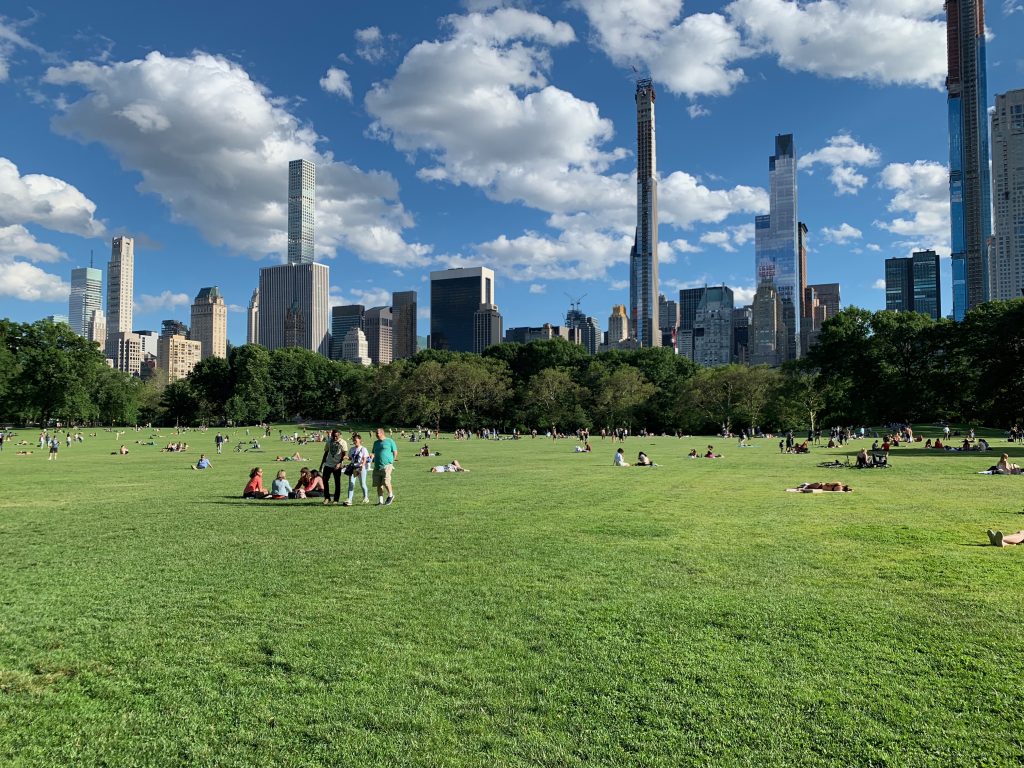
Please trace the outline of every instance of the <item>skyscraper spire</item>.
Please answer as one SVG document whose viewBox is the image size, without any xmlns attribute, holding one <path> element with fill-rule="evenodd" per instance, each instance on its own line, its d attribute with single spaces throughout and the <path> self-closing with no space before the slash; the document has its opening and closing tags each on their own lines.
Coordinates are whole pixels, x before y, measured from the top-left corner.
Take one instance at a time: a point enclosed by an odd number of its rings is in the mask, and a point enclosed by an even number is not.
<svg viewBox="0 0 1024 768">
<path fill-rule="evenodd" d="M 661 334 L 658 319 L 658 216 L 654 105 L 655 91 L 651 79 L 639 79 L 636 84 L 635 96 L 637 111 L 637 223 L 634 243 L 630 256 L 630 321 L 635 340 L 643 347 L 661 346 Z"/>
</svg>

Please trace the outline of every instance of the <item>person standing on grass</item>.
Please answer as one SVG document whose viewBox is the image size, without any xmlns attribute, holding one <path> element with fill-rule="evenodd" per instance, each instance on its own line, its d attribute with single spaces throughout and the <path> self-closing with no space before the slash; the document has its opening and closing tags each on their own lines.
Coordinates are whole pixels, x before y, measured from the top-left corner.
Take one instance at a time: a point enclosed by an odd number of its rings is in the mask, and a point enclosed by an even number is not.
<svg viewBox="0 0 1024 768">
<path fill-rule="evenodd" d="M 58 457 L 58 453 L 60 444 L 59 439 L 54 435 L 49 444 L 49 450 L 48 461 L 52 460 L 56 461 Z"/>
<path fill-rule="evenodd" d="M 370 458 L 369 452 L 362 443 L 361 436 L 357 433 L 352 435 L 353 444 L 349 453 L 350 464 L 346 471 L 349 477 L 347 500 L 342 504 L 346 506 L 352 506 L 357 477 L 361 484 L 364 504 L 369 503 L 370 499 L 366 481 L 367 470 Z"/>
<path fill-rule="evenodd" d="M 339 504 L 341 495 L 341 476 L 344 462 L 348 449 L 347 443 L 342 439 L 338 430 L 333 428 L 326 443 L 321 464 L 321 468 L 324 484 L 324 498 L 323 505 L 331 504 L 330 489 L 330 480 L 334 478 L 334 503 Z"/>
<path fill-rule="evenodd" d="M 393 503 L 394 497 L 394 492 L 391 478 L 394 462 L 397 457 L 397 446 L 391 438 L 386 437 L 384 428 L 378 427 L 376 431 L 377 438 L 372 447 L 373 483 L 378 493 L 378 505 L 389 505 Z M 387 492 L 386 499 L 383 493 Z"/>
<path fill-rule="evenodd" d="M 215 438 L 216 450 L 218 454 L 222 454 L 223 445 L 224 441 L 224 437 L 222 433 L 218 432 Z"/>
</svg>

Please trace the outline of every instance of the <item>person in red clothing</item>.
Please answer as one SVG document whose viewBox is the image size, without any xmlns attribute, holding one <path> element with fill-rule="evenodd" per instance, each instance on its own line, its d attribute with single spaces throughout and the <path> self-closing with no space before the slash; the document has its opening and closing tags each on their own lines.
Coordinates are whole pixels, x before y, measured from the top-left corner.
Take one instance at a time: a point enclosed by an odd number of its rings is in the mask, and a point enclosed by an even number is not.
<svg viewBox="0 0 1024 768">
<path fill-rule="evenodd" d="M 268 498 L 272 495 L 263 488 L 262 477 L 263 472 L 261 467 L 254 467 L 250 473 L 250 478 L 243 492 L 243 498 Z"/>
</svg>

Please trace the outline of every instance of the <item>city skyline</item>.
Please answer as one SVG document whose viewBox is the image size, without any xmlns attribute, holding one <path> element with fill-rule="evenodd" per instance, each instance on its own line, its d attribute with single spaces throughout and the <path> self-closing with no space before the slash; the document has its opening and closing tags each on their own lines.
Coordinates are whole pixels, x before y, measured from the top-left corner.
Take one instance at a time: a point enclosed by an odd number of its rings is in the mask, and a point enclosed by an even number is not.
<svg viewBox="0 0 1024 768">
<path fill-rule="evenodd" d="M 687 3 L 638 20 L 626 2 L 535 5 L 473 12 L 456 2 L 394 14 L 388 2 L 342 14 L 325 8 L 317 30 L 301 38 L 306 61 L 298 70 L 280 66 L 295 34 L 232 30 L 221 10 L 208 9 L 209 22 L 166 31 L 117 1 L 88 13 L 46 1 L 0 20 L 17 41 L 0 50 L 1 85 L 13 118 L 0 127 L 0 268 L 3 314 L 22 321 L 67 312 L 71 273 L 122 232 L 136 239 L 135 326 L 155 327 L 166 317 L 188 318 L 191 300 L 202 285 L 219 285 L 228 303 L 228 337 L 234 345 L 246 342 L 246 307 L 260 268 L 287 259 L 288 187 L 283 165 L 303 157 L 318 166 L 316 254 L 331 270 L 330 304 L 389 305 L 391 292 L 427 289 L 430 270 L 486 263 L 502 283 L 501 311 L 510 326 L 558 322 L 553 297 L 588 294 L 581 311 L 604 320 L 612 304 L 628 302 L 629 254 L 636 228 L 635 79 L 649 75 L 658 91 L 659 289 L 670 298 L 687 286 L 727 284 L 740 306 L 752 300 L 752 217 L 767 211 L 768 186 L 763 171 L 766 145 L 776 133 L 796 135 L 801 220 L 808 224 L 808 282 L 839 281 L 847 304 L 884 307 L 884 259 L 932 248 L 940 254 L 944 308 L 951 307 L 945 24 L 943 9 L 898 2 L 876 9 L 870 47 L 856 3 Z M 1024 62 L 1014 42 L 1024 33 L 1024 13 L 989 2 L 988 98 L 1024 86 Z M 765 23 L 768 8 L 802 33 L 786 39 Z M 419 335 L 428 335 L 428 302 L 417 305 Z M 269 17 L 271 6 L 255 3 L 253 19 Z M 80 33 L 102 27 L 107 43 Z"/>
</svg>

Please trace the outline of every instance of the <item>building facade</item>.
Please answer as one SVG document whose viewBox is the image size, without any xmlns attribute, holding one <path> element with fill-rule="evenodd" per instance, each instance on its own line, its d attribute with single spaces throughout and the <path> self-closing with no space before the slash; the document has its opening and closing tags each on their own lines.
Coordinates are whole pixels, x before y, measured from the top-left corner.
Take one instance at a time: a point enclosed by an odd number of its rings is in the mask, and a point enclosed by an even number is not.
<svg viewBox="0 0 1024 768">
<path fill-rule="evenodd" d="M 608 324 L 607 343 L 608 347 L 613 347 L 627 340 L 630 336 L 629 318 L 624 305 L 613 305 Z"/>
<path fill-rule="evenodd" d="M 769 214 L 755 217 L 755 273 L 758 287 L 766 283 L 772 286 L 782 304 L 782 322 L 789 335 L 785 345 L 786 361 L 800 357 L 799 345 L 800 331 L 799 323 L 802 282 L 799 255 L 799 223 L 797 215 L 797 187 L 796 172 L 797 166 L 793 134 L 776 135 L 775 152 L 769 159 Z M 754 312 L 754 326 L 758 321 L 758 314 Z"/>
<path fill-rule="evenodd" d="M 74 332 L 81 336 L 88 336 L 88 324 L 93 312 L 102 308 L 102 271 L 91 267 L 74 268 L 71 273 L 71 286 L 69 300 L 69 324 Z"/>
<path fill-rule="evenodd" d="M 905 312 L 919 312 L 937 320 L 941 317 L 941 300 L 939 258 L 934 250 L 915 252 L 910 258 L 891 258 L 885 260 L 886 310 Z"/>
<path fill-rule="evenodd" d="M 140 375 L 142 359 L 142 351 L 140 339 L 132 332 L 119 332 L 112 335 L 108 333 L 108 347 L 112 353 L 107 355 L 115 369 L 134 376 Z"/>
<path fill-rule="evenodd" d="M 693 330 L 693 360 L 701 365 L 711 367 L 731 364 L 733 343 L 732 330 L 732 316 L 734 308 L 734 296 L 731 288 L 723 285 L 705 288 L 702 299 L 698 306 Z"/>
<path fill-rule="evenodd" d="M 331 308 L 331 358 L 337 360 L 344 360 L 344 343 L 349 331 L 353 328 L 363 329 L 363 318 L 365 311 L 365 305 L 339 305 Z"/>
<path fill-rule="evenodd" d="M 814 289 L 814 294 L 818 301 L 825 309 L 826 317 L 834 317 L 839 314 L 841 307 L 839 287 L 839 283 L 816 283 L 806 287 Z"/>
<path fill-rule="evenodd" d="M 732 359 L 734 363 L 743 364 L 749 364 L 749 332 L 752 315 L 752 308 L 750 304 L 733 310 L 732 323 L 732 337 L 733 343 L 732 350 Z"/>
<path fill-rule="evenodd" d="M 764 280 L 758 288 L 751 306 L 751 322 L 748 332 L 748 357 L 751 365 L 767 365 L 773 367 L 779 366 L 789 358 L 787 346 L 791 336 L 785 322 L 785 311 L 783 302 L 773 284 Z"/>
<path fill-rule="evenodd" d="M 294 160 L 289 162 L 288 173 L 288 223 L 287 264 L 311 264 L 314 260 L 315 194 L 316 174 L 315 165 L 305 160 Z"/>
<path fill-rule="evenodd" d="M 100 347 L 101 351 L 105 351 L 107 338 L 107 327 L 105 313 L 100 309 L 96 309 L 92 313 L 89 319 L 86 336 L 89 340 L 95 343 Z"/>
<path fill-rule="evenodd" d="M 495 304 L 494 271 L 484 267 L 460 268 L 430 272 L 431 295 L 430 308 L 430 348 L 435 349 L 444 349 L 461 352 L 472 352 L 474 348 L 475 316 L 481 304 Z"/>
<path fill-rule="evenodd" d="M 107 307 L 106 315 L 108 337 L 107 356 L 115 359 L 116 346 L 124 341 L 118 334 L 131 333 L 133 322 L 134 242 L 131 237 L 121 236 L 113 238 L 111 259 L 108 264 Z"/>
<path fill-rule="evenodd" d="M 634 242 L 630 256 L 630 325 L 634 336 L 641 347 L 661 346 L 661 332 L 658 314 L 658 187 L 656 165 L 655 116 L 654 105 L 656 96 L 652 81 L 648 79 L 639 79 L 636 84 L 635 98 L 637 121 L 637 222 Z"/>
<path fill-rule="evenodd" d="M 984 14 L 984 0 L 946 0 L 948 73 L 946 79 L 949 129 L 950 165 L 949 173 L 952 262 L 953 318 L 961 321 L 967 312 L 988 299 L 988 240 L 991 234 L 991 188 L 989 166 L 986 54 Z"/>
<path fill-rule="evenodd" d="M 179 334 L 161 335 L 158 342 L 157 366 L 167 373 L 168 381 L 176 381 L 186 378 L 200 361 L 202 354 L 202 342 L 190 340 Z"/>
<path fill-rule="evenodd" d="M 191 308 L 191 339 L 201 343 L 201 360 L 212 356 L 226 358 L 227 354 L 227 306 L 217 286 L 201 288 Z"/>
<path fill-rule="evenodd" d="M 258 326 L 258 342 L 270 350 L 291 346 L 297 346 L 327 355 L 329 351 L 330 336 L 328 330 L 329 300 L 329 269 L 326 265 L 315 263 L 286 264 L 262 268 L 260 272 Z"/>
<path fill-rule="evenodd" d="M 911 259 L 897 257 L 885 259 L 885 289 L 886 303 L 885 307 L 887 311 L 906 312 L 913 311 L 914 302 L 913 277 L 913 264 Z"/>
<path fill-rule="evenodd" d="M 393 315 L 390 307 L 380 306 L 368 309 L 363 316 L 363 329 L 368 343 L 368 355 L 373 363 L 382 365 L 391 363 L 393 359 Z"/>
<path fill-rule="evenodd" d="M 366 336 L 362 329 L 358 327 L 351 327 L 343 338 L 341 360 L 364 366 L 368 366 L 373 363 L 369 356 L 368 344 Z"/>
<path fill-rule="evenodd" d="M 990 299 L 1012 299 L 1024 296 L 1024 89 L 996 95 L 995 109 L 992 115 L 992 139 L 993 201 L 995 225 L 990 264 Z"/>
<path fill-rule="evenodd" d="M 481 353 L 489 346 L 501 343 L 502 339 L 502 328 L 503 318 L 496 305 L 492 304 L 481 304 L 474 316 L 474 352 Z"/>
<path fill-rule="evenodd" d="M 418 352 L 417 334 L 418 318 L 417 291 L 411 290 L 392 293 L 393 353 L 393 359 L 405 359 L 413 356 Z"/>
<path fill-rule="evenodd" d="M 259 289 L 255 288 L 251 297 L 247 311 L 247 331 L 246 344 L 259 344 Z"/>
</svg>

